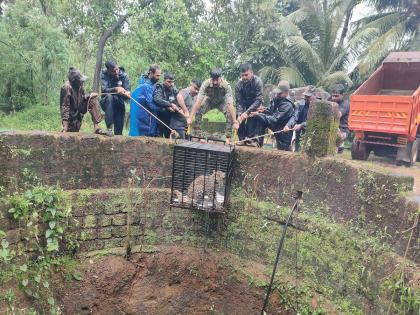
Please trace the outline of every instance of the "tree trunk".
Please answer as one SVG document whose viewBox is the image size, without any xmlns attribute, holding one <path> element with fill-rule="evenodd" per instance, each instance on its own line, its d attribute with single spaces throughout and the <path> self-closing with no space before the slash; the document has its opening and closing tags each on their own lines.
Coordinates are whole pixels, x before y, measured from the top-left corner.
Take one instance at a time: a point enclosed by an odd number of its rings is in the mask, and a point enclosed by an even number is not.
<svg viewBox="0 0 420 315">
<path fill-rule="evenodd" d="M 39 0 L 42 10 L 45 16 L 46 16 L 50 15 L 48 13 L 48 5 L 46 1 L 44 0 Z"/>
<path fill-rule="evenodd" d="M 106 42 L 116 29 L 120 27 L 129 16 L 131 16 L 131 12 L 127 14 L 122 16 L 109 28 L 103 33 L 99 41 L 98 48 L 96 56 L 96 64 L 95 68 L 93 84 L 92 91 L 99 92 L 100 78 L 100 74 L 102 63 L 103 53 Z M 140 7 L 143 8 L 153 2 L 153 0 L 144 0 Z"/>
<path fill-rule="evenodd" d="M 96 55 L 96 63 L 94 75 L 93 86 L 92 88 L 93 92 L 99 92 L 100 73 L 102 64 L 102 61 L 104 49 L 106 42 L 116 29 L 119 28 L 130 15 L 131 14 L 127 14 L 120 17 L 119 18 L 112 26 L 103 33 L 99 41 L 98 48 Z"/>
</svg>

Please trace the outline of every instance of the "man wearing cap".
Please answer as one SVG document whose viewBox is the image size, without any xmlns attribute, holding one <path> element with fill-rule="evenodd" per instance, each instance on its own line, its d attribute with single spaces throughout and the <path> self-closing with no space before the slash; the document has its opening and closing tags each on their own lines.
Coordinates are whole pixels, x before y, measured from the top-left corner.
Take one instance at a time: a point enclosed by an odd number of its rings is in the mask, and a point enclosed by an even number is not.
<svg viewBox="0 0 420 315">
<path fill-rule="evenodd" d="M 112 127 L 114 127 L 114 135 L 122 135 L 125 115 L 125 101 L 130 100 L 130 81 L 127 74 L 117 64 L 114 60 L 108 60 L 105 64 L 106 70 L 103 71 L 101 75 L 101 93 L 104 94 L 100 102 L 102 108 L 105 113 L 105 121 L 107 129 L 107 133 L 110 137 L 113 134 Z"/>
<path fill-rule="evenodd" d="M 84 114 L 88 111 L 90 112 L 94 126 L 94 132 L 99 134 L 101 131 L 99 127 L 99 124 L 102 119 L 102 116 L 97 99 L 98 93 L 85 94 L 83 85 L 87 77 L 82 74 L 78 69 L 70 68 L 68 75 L 68 81 L 65 82 L 60 91 L 60 106 L 61 118 L 63 127 L 62 132 L 79 132 L 82 122 Z"/>
<path fill-rule="evenodd" d="M 265 128 L 269 128 L 274 132 L 283 131 L 275 134 L 277 145 L 277 149 L 289 151 L 292 137 L 292 132 L 283 129 L 287 124 L 294 114 L 294 103 L 288 98 L 290 86 L 288 81 L 282 80 L 279 83 L 277 88 L 273 91 L 274 97 L 271 101 L 269 107 L 262 113 L 257 111 L 250 114 L 250 117 L 258 117 L 262 121 Z"/>
<path fill-rule="evenodd" d="M 338 136 L 337 147 L 337 153 L 341 154 L 344 150 L 344 142 L 347 137 L 349 132 L 348 123 L 348 119 L 349 115 L 350 107 L 348 100 L 344 99 L 345 87 L 341 84 L 334 84 L 330 89 L 330 95 L 331 93 L 330 101 L 334 102 L 338 104 L 341 115 L 340 119 Z"/>
<path fill-rule="evenodd" d="M 226 125 L 226 142 L 230 143 L 231 140 L 232 128 L 237 130 L 239 127 L 236 117 L 235 109 L 233 103 L 232 90 L 229 83 L 222 77 L 222 70 L 219 68 L 215 68 L 210 73 L 210 78 L 203 82 L 199 91 L 197 99 L 192 108 L 190 115 L 187 120 L 188 125 L 191 125 L 193 118 L 198 111 L 202 106 L 202 114 L 203 114 L 212 109 L 217 108 L 224 113 L 225 116 L 228 121 Z M 200 125 L 200 121 L 197 121 L 195 126 Z"/>
<path fill-rule="evenodd" d="M 296 132 L 296 151 L 300 151 L 300 145 L 301 139 L 304 134 L 306 130 L 307 118 L 308 113 L 310 104 L 310 102 L 316 100 L 316 94 L 315 96 L 316 89 L 314 86 L 310 85 L 306 87 L 306 88 L 303 94 L 304 98 L 298 102 L 297 106 L 295 109 L 294 114 L 284 128 L 285 131 L 292 130 Z"/>
<path fill-rule="evenodd" d="M 171 117 L 174 112 L 179 110 L 176 104 L 176 98 L 178 91 L 174 86 L 175 76 L 171 73 L 168 72 L 164 74 L 164 79 L 162 83 L 157 83 L 153 95 L 153 99 L 155 103 L 158 107 L 158 118 L 168 126 L 170 125 Z M 170 138 L 171 131 L 165 126 L 158 121 L 158 135 L 166 138 Z"/>
<path fill-rule="evenodd" d="M 261 79 L 253 74 L 251 63 L 245 63 L 240 66 L 241 77 L 236 86 L 236 99 L 238 122 L 240 126 L 238 130 L 238 134 L 239 140 L 245 140 L 248 138 L 253 138 L 263 134 L 263 128 L 261 120 L 255 117 L 248 117 L 248 113 L 255 112 L 263 103 L 263 83 Z M 247 144 L 253 146 L 262 146 L 263 142 L 263 137 L 256 139 L 242 142 L 243 144 Z"/>
</svg>

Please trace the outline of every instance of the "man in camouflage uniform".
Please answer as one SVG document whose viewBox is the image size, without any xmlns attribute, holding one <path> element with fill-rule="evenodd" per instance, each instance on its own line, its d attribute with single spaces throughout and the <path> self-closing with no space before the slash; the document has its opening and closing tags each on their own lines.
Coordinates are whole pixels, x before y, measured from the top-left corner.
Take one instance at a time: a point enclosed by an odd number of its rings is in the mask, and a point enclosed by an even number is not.
<svg viewBox="0 0 420 315">
<path fill-rule="evenodd" d="M 79 132 L 82 122 L 84 114 L 88 111 L 90 112 L 94 126 L 94 132 L 99 134 L 101 131 L 99 127 L 99 124 L 102 119 L 102 116 L 97 98 L 98 94 L 97 93 L 85 94 L 83 84 L 86 80 L 86 76 L 82 75 L 79 69 L 69 68 L 68 79 L 62 87 L 60 94 L 60 106 L 61 118 L 63 127 L 62 132 Z"/>
<path fill-rule="evenodd" d="M 188 125 L 190 126 L 195 115 L 200 109 L 202 106 L 202 114 L 204 114 L 210 110 L 216 108 L 223 112 L 228 121 L 226 127 L 226 139 L 228 143 L 230 143 L 232 128 L 238 130 L 239 125 L 236 119 L 236 113 L 233 104 L 232 90 L 229 84 L 222 76 L 222 71 L 219 67 L 210 71 L 210 76 L 211 78 L 204 81 L 200 88 L 197 99 L 192 108 L 191 113 L 187 120 Z M 201 117 L 197 117 L 196 126 L 200 126 L 201 121 Z"/>
</svg>

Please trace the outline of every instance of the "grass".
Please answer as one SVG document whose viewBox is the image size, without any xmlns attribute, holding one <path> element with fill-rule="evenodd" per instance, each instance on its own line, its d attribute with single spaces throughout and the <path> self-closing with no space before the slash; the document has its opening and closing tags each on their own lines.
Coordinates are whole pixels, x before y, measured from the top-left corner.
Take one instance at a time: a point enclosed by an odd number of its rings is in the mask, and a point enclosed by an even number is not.
<svg viewBox="0 0 420 315">
<path fill-rule="evenodd" d="M 42 105 L 36 105 L 15 113 L 7 114 L 0 111 L 0 131 L 15 130 L 35 130 L 53 132 L 57 132 L 61 131 L 60 109 L 58 105 L 50 105 L 46 106 Z M 208 112 L 204 117 L 208 118 L 211 121 L 225 121 L 224 114 L 216 109 L 215 109 Z M 93 124 L 90 117 L 90 114 L 86 114 L 83 121 L 81 131 L 89 133 L 93 131 Z M 100 125 L 103 130 L 107 129 L 103 120 Z M 124 135 L 128 135 L 128 129 L 124 128 Z M 127 112 L 129 112 L 129 105 L 127 105 Z"/>
</svg>

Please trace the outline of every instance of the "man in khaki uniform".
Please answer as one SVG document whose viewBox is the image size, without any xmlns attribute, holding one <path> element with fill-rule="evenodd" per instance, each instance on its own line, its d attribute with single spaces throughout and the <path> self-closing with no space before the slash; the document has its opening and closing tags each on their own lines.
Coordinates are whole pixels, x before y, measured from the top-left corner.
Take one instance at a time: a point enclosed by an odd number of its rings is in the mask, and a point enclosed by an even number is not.
<svg viewBox="0 0 420 315">
<path fill-rule="evenodd" d="M 187 121 L 188 125 L 191 125 L 193 119 L 196 113 L 202 108 L 201 112 L 204 114 L 210 110 L 216 108 L 223 112 L 227 120 L 226 131 L 226 139 L 228 143 L 230 143 L 232 128 L 238 130 L 239 125 L 236 119 L 236 112 L 233 103 L 232 90 L 229 84 L 222 76 L 222 71 L 219 67 L 210 71 L 210 78 L 203 82 L 200 88 L 197 99 L 192 108 L 191 113 Z M 196 125 L 200 125 L 201 121 L 201 117 L 197 117 Z"/>
<path fill-rule="evenodd" d="M 62 87 L 60 94 L 60 106 L 61 118 L 63 127 L 62 132 L 79 132 L 82 122 L 84 114 L 88 111 L 90 112 L 94 126 L 94 133 L 102 133 L 99 127 L 99 124 L 102 119 L 102 116 L 97 98 L 98 94 L 97 93 L 85 94 L 83 84 L 87 78 L 76 68 L 69 68 L 68 79 Z"/>
</svg>

